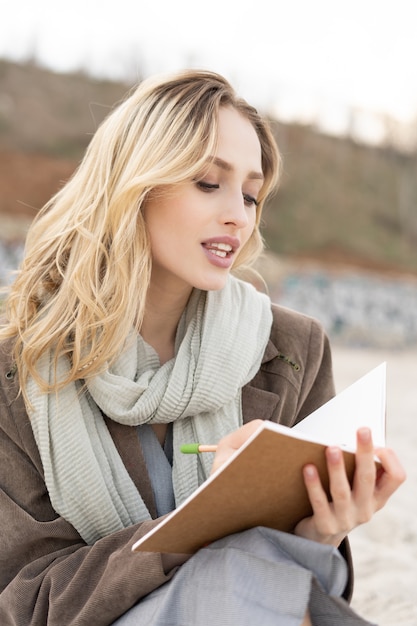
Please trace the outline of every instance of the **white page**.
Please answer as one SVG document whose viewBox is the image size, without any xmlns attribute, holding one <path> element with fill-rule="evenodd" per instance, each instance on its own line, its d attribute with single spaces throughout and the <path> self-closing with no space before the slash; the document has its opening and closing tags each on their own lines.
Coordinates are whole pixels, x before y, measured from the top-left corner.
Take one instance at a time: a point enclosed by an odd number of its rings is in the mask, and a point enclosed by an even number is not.
<svg viewBox="0 0 417 626">
<path fill-rule="evenodd" d="M 358 428 L 366 426 L 371 428 L 374 445 L 384 447 L 385 443 L 386 380 L 386 363 L 384 362 L 334 397 L 324 405 L 312 413 L 292 429 L 309 436 L 313 439 L 347 448 L 351 450 L 356 450 L 356 432 Z"/>
</svg>

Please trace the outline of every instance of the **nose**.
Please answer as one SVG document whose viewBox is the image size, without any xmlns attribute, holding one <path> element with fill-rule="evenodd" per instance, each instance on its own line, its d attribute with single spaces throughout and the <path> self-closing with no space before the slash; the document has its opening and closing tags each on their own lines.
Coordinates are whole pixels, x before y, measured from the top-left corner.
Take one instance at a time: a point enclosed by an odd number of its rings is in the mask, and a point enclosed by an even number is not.
<svg viewBox="0 0 417 626">
<path fill-rule="evenodd" d="M 244 199 L 241 191 L 238 192 L 230 193 L 223 204 L 223 210 L 221 216 L 221 220 L 223 224 L 230 224 L 235 226 L 238 228 L 244 228 L 249 225 L 249 218 L 248 209 L 245 205 Z"/>
</svg>

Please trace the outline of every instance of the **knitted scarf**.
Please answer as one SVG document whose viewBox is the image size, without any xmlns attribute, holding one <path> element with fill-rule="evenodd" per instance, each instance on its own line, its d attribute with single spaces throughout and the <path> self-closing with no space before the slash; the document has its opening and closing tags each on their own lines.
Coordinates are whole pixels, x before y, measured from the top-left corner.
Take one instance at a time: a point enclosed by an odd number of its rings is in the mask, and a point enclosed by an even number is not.
<svg viewBox="0 0 417 626">
<path fill-rule="evenodd" d="M 128 473 L 116 449 L 102 415 L 126 425 L 173 422 L 173 483 L 176 505 L 184 501 L 209 475 L 213 455 L 184 455 L 179 452 L 180 444 L 190 442 L 215 442 L 242 424 L 241 389 L 258 371 L 270 333 L 272 318 L 270 300 L 247 283 L 231 277 L 222 291 L 194 291 L 178 325 L 174 358 L 161 366 L 156 352 L 137 333 L 132 331 L 119 358 L 103 373 L 86 382 L 86 391 L 79 380 L 68 385 L 57 394 L 42 394 L 33 378 L 28 381 L 31 423 L 44 468 L 45 480 L 54 509 L 75 527 L 88 545 L 113 532 L 150 518 L 150 514 Z M 52 353 L 45 353 L 38 363 L 39 374 L 50 382 L 55 375 Z M 56 375 L 60 379 L 68 371 L 69 365 L 66 357 L 59 359 Z"/>
</svg>

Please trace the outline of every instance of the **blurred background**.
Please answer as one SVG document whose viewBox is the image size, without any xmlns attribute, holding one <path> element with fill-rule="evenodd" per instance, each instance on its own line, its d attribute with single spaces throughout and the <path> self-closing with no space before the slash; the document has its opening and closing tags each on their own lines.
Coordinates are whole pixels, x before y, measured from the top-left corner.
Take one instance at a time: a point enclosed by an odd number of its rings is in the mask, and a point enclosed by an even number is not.
<svg viewBox="0 0 417 626">
<path fill-rule="evenodd" d="M 334 348 L 336 383 L 339 390 L 385 359 L 388 363 L 388 437 L 402 452 L 409 476 L 408 484 L 367 534 L 358 534 L 359 561 L 356 601 L 368 617 L 382 624 L 417 624 L 417 607 L 410 581 L 416 581 L 417 543 L 415 486 L 417 478 L 415 463 L 417 401 L 415 392 L 417 357 L 417 47 L 415 0 L 256 0 L 213 0 L 209 2 L 154 0 L 74 0 L 70 3 L 53 0 L 1 0 L 0 41 L 0 284 L 9 284 L 23 254 L 25 233 L 36 212 L 73 172 L 99 123 L 132 86 L 149 75 L 187 67 L 212 69 L 225 75 L 242 95 L 270 118 L 284 161 L 281 187 L 266 209 L 262 228 L 268 250 L 259 263 L 273 300 L 319 318 L 329 334 Z M 380 550 L 381 541 L 392 545 L 389 558 Z M 376 553 L 378 573 L 384 572 L 385 578 L 376 578 Z"/>
<path fill-rule="evenodd" d="M 403 348 L 417 343 L 417 40 L 415 33 L 415 4 L 413 0 L 290 1 L 268 0 L 229 2 L 214 0 L 202 6 L 188 0 L 144 2 L 132 0 L 74 0 L 70 4 L 45 0 L 4 2 L 0 27 L 0 282 L 5 283 L 21 256 L 25 231 L 36 212 L 73 172 L 98 124 L 130 87 L 148 75 L 186 67 L 203 67 L 224 73 L 242 95 L 270 117 L 283 156 L 284 166 L 280 190 L 266 208 L 263 229 L 268 251 L 260 265 L 274 300 L 319 317 L 334 341 L 344 344 Z"/>
</svg>

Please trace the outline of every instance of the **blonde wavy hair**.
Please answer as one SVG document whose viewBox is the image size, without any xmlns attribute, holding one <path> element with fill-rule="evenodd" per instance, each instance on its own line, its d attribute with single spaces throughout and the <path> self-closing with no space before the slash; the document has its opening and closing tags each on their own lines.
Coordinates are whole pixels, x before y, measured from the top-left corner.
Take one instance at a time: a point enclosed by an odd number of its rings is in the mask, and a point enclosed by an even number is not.
<svg viewBox="0 0 417 626">
<path fill-rule="evenodd" d="M 115 359 L 120 352 L 132 327 L 140 328 L 151 274 L 151 251 L 141 208 L 149 192 L 156 187 L 183 182 L 199 175 L 216 148 L 219 107 L 231 106 L 248 119 L 255 129 L 261 145 L 264 182 L 258 199 L 257 224 L 252 236 L 238 256 L 236 267 L 252 264 L 264 247 L 259 229 L 262 208 L 268 195 L 277 186 L 280 163 L 279 153 L 268 123 L 245 101 L 237 96 L 230 84 L 221 76 L 211 71 L 189 71 L 145 80 L 112 111 L 95 133 L 82 161 L 70 180 L 43 208 L 36 217 L 27 236 L 25 257 L 7 297 L 7 322 L 0 330 L 0 339 L 15 337 L 14 357 L 24 395 L 27 375 L 33 376 L 45 392 L 55 391 L 73 381 L 95 375 Z M 70 370 L 67 379 L 48 386 L 37 374 L 36 365 L 40 357 L 51 349 L 56 362 L 61 355 L 69 356 Z"/>
</svg>

